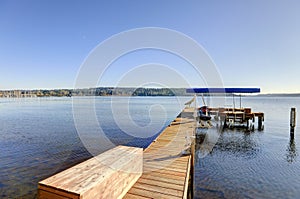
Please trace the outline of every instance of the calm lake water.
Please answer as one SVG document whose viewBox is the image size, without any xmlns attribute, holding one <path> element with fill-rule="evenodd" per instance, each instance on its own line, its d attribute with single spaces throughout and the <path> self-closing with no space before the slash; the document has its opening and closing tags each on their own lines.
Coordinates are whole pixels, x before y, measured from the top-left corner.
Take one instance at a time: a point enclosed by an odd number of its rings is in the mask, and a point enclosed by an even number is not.
<svg viewBox="0 0 300 199">
<path fill-rule="evenodd" d="M 294 140 L 290 138 L 289 120 L 291 107 L 300 108 L 300 98 L 290 98 L 284 97 L 280 98 L 262 97 L 249 97 L 243 99 L 243 104 L 248 107 L 252 107 L 254 111 L 261 111 L 265 113 L 264 131 L 245 132 L 234 130 L 227 130 L 221 133 L 218 141 L 210 154 L 203 158 L 201 158 L 199 149 L 197 154 L 195 163 L 195 194 L 196 198 L 300 198 L 300 162 L 298 157 L 300 148 L 299 138 L 300 140 L 299 116 L 297 122 L 297 127 Z"/>
<path fill-rule="evenodd" d="M 93 128 L 101 128 L 111 144 L 118 144 L 141 147 L 147 147 L 151 142 L 178 114 L 182 110 L 184 102 L 190 99 L 185 97 L 179 99 L 172 97 L 134 97 L 130 98 L 122 97 L 96 97 L 93 110 L 98 122 L 97 127 L 90 123 L 92 116 L 83 114 L 79 121 L 74 122 L 72 104 L 72 98 L 4 99 L 0 99 L 0 198 L 35 198 L 37 185 L 39 181 L 71 166 L 91 157 L 90 152 L 81 141 L 84 137 L 83 132 L 93 132 Z M 229 130 L 221 133 L 219 140 L 211 152 L 203 158 L 196 156 L 195 167 L 195 198 L 300 198 L 300 163 L 298 155 L 300 148 L 298 144 L 300 137 L 300 130 L 297 125 L 294 140 L 290 140 L 289 131 L 289 113 L 291 107 L 300 107 L 300 98 L 244 97 L 243 102 L 243 107 L 251 107 L 255 111 L 261 111 L 265 113 L 264 130 L 249 133 L 241 131 L 233 131 Z M 83 109 L 92 101 L 87 96 L 77 100 L 77 106 Z M 85 128 L 77 131 L 79 122 Z M 98 149 L 99 154 L 105 147 Z M 126 127 L 126 123 L 130 128 L 130 133 Z M 92 133 L 86 135 L 93 137 Z M 199 149 L 196 154 L 200 153 Z"/>
<path fill-rule="evenodd" d="M 93 157 L 85 147 L 80 138 L 86 139 L 84 133 L 88 132 L 87 136 L 95 140 L 93 136 L 99 132 L 93 130 L 101 128 L 110 142 L 108 147 L 112 147 L 111 144 L 133 146 L 146 148 L 167 125 L 179 114 L 183 107 L 184 98 L 180 103 L 175 97 L 134 97 L 130 98 L 124 97 L 96 97 L 93 109 L 100 126 L 89 123 L 93 118 L 93 114 L 88 115 L 90 112 L 81 111 L 78 123 L 81 127 L 80 132 L 77 131 L 74 121 L 73 115 L 72 98 L 54 98 L 0 99 L 0 198 L 36 198 L 37 183 L 41 180 L 46 178 L 56 173 L 91 157 Z M 89 108 L 91 103 L 94 98 L 88 97 L 81 97 L 73 101 L 77 109 L 85 110 Z M 130 132 L 126 133 L 126 129 L 120 129 L 118 122 L 124 127 L 124 123 L 130 126 Z M 106 145 L 96 149 L 98 153 L 107 149 Z"/>
</svg>

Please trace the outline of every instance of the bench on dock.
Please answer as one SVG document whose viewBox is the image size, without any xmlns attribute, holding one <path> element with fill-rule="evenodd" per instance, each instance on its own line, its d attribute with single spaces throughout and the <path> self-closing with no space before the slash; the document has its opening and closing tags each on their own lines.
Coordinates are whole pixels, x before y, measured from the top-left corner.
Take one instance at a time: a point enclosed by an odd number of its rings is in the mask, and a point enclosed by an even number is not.
<svg viewBox="0 0 300 199">
<path fill-rule="evenodd" d="M 122 146 L 118 146 L 90 159 L 57 174 L 38 183 L 38 198 L 43 199 L 55 199 L 72 198 L 76 199 L 103 198 L 122 198 L 141 176 L 143 168 L 143 149 L 141 148 Z"/>
</svg>

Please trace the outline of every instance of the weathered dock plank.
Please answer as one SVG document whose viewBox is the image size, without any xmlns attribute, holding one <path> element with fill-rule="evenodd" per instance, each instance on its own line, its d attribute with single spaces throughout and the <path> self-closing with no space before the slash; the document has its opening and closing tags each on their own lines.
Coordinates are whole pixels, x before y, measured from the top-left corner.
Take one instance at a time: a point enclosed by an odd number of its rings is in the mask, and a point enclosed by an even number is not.
<svg viewBox="0 0 300 199">
<path fill-rule="evenodd" d="M 156 140 L 152 142 L 150 146 L 144 150 L 143 174 L 128 192 L 125 196 L 126 199 L 131 198 L 187 198 L 188 181 L 190 173 L 191 159 L 191 155 L 183 156 L 180 154 L 185 147 L 186 141 L 185 137 L 193 135 L 195 121 L 193 115 L 193 108 L 186 108 L 175 121 L 174 121 L 160 134 Z"/>
</svg>

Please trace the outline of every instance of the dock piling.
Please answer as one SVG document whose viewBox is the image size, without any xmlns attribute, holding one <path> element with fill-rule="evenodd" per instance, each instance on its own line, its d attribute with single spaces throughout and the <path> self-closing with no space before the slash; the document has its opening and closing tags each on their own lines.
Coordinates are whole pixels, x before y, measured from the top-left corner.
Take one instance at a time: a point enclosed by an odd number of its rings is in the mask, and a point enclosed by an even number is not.
<svg viewBox="0 0 300 199">
<path fill-rule="evenodd" d="M 292 107 L 294 108 L 291 108 L 290 117 L 290 133 L 292 137 L 294 135 L 294 131 L 296 124 L 296 108 Z"/>
<path fill-rule="evenodd" d="M 263 128 L 263 123 L 262 125 L 263 121 L 263 117 L 261 116 L 259 116 L 258 119 L 258 130 L 262 130 Z"/>
</svg>

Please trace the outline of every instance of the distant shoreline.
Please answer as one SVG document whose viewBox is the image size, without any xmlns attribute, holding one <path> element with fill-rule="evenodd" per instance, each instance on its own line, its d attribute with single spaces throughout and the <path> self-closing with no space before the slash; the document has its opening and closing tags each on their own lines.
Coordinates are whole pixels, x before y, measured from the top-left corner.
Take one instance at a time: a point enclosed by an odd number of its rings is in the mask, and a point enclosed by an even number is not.
<svg viewBox="0 0 300 199">
<path fill-rule="evenodd" d="M 83 96 L 191 96 L 195 95 L 191 93 L 186 93 L 186 88 L 136 88 L 122 87 L 118 88 L 110 87 L 96 87 L 98 88 L 74 89 L 46 89 L 24 90 L 0 90 L 0 98 L 22 98 L 45 97 L 62 97 Z M 266 97 L 300 97 L 300 93 L 272 93 L 270 94 L 258 94 L 254 96 Z M 241 95 L 244 96 L 252 96 L 254 95 Z M 206 96 L 209 94 L 203 94 Z M 231 96 L 231 94 L 227 94 Z"/>
<path fill-rule="evenodd" d="M 50 89 L 22 90 L 4 90 L 0 91 L 0 98 L 15 98 L 38 97 L 62 97 L 83 96 L 192 96 L 193 94 L 186 93 L 186 88 L 132 88 L 126 87 L 122 88 L 106 87 L 98 87 L 96 88 L 74 89 Z"/>
</svg>

